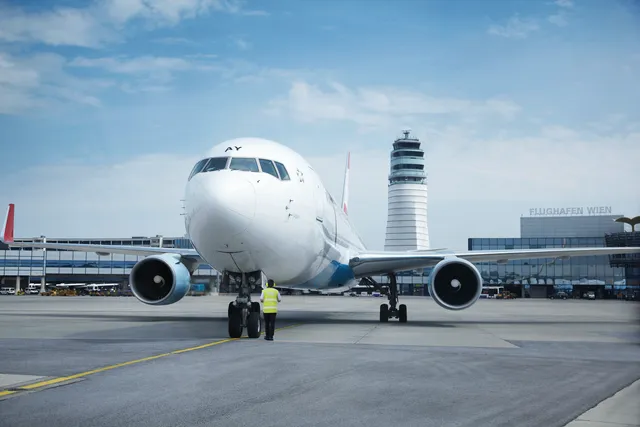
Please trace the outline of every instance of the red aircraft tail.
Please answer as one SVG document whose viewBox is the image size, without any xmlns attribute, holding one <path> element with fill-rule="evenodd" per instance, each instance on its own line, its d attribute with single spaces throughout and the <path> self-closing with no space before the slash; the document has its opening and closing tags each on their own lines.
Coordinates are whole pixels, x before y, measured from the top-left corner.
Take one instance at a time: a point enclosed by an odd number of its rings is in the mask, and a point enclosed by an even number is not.
<svg viewBox="0 0 640 427">
<path fill-rule="evenodd" d="M 14 232 L 15 210 L 15 204 L 9 204 L 5 221 L 3 229 L 2 241 L 6 243 L 10 243 L 14 241 Z"/>
</svg>

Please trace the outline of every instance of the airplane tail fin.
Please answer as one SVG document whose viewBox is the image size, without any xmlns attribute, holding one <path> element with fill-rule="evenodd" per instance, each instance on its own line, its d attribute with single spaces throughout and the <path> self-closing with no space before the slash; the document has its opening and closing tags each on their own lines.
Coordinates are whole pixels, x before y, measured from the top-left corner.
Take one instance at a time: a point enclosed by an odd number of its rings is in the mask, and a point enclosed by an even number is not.
<svg viewBox="0 0 640 427">
<path fill-rule="evenodd" d="M 345 214 L 348 215 L 348 210 L 349 188 L 349 182 L 350 160 L 350 152 L 348 152 L 347 161 L 345 172 L 343 188 L 342 201 L 342 209 Z"/>
<path fill-rule="evenodd" d="M 15 204 L 9 204 L 7 212 L 3 229 L 2 237 L 2 241 L 6 243 L 12 243 L 14 240 L 14 226 L 15 208 Z"/>
</svg>

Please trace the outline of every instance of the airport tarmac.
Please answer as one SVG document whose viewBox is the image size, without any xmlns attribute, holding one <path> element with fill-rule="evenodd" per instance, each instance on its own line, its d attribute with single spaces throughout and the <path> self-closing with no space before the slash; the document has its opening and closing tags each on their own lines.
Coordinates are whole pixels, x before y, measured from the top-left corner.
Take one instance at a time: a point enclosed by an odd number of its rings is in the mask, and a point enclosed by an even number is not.
<svg viewBox="0 0 640 427">
<path fill-rule="evenodd" d="M 214 426 L 389 426 L 567 426 L 596 426 L 605 421 L 619 426 L 640 425 L 636 396 L 640 377 L 640 339 L 637 322 L 637 303 L 622 301 L 481 300 L 468 310 L 457 312 L 444 310 L 427 297 L 401 297 L 408 307 L 409 324 L 378 323 L 378 308 L 383 298 L 324 296 L 283 296 L 274 342 L 245 338 L 231 341 L 227 337 L 226 307 L 233 296 L 188 297 L 173 305 L 153 308 L 127 297 L 74 297 L 0 296 L 0 427 L 9 426 Z"/>
</svg>

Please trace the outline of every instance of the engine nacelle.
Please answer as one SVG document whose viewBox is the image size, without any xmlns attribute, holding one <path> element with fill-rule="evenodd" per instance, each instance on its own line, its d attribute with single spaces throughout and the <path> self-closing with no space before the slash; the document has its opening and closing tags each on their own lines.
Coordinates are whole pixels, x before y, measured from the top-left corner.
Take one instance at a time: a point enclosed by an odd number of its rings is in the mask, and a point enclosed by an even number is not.
<svg viewBox="0 0 640 427">
<path fill-rule="evenodd" d="M 132 268 L 129 281 L 133 294 L 142 302 L 151 305 L 165 305 L 172 304 L 180 300 L 189 292 L 190 288 L 191 275 L 188 269 L 180 260 L 179 255 L 167 254 L 149 256 L 141 260 Z"/>
<path fill-rule="evenodd" d="M 431 296 L 437 304 L 444 308 L 451 310 L 460 310 L 468 308 L 478 300 L 481 294 L 483 281 L 478 269 L 470 262 L 460 258 L 455 257 L 445 259 L 439 262 L 434 268 L 429 278 L 428 287 Z"/>
</svg>

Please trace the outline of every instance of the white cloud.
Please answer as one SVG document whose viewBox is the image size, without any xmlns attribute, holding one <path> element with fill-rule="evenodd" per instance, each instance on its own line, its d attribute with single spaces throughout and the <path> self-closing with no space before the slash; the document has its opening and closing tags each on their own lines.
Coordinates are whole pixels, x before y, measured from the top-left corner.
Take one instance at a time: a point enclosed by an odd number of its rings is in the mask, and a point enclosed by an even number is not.
<svg viewBox="0 0 640 427">
<path fill-rule="evenodd" d="M 241 0 L 105 0 L 101 2 L 96 2 L 84 8 L 57 7 L 52 10 L 30 12 L 14 7 L 0 6 L 0 41 L 15 42 L 36 42 L 56 46 L 62 45 L 98 48 L 108 43 L 123 40 L 121 28 L 133 20 L 142 20 L 148 29 L 175 25 L 181 21 L 214 12 L 248 15 L 268 15 L 263 11 L 245 9 Z"/>
<path fill-rule="evenodd" d="M 186 39 L 187 38 L 175 37 L 162 37 L 164 38 L 159 38 L 154 40 L 155 43 L 157 43 L 169 45 L 187 45 L 194 44 L 196 43 L 192 40 Z"/>
<path fill-rule="evenodd" d="M 57 87 L 59 92 L 62 88 L 80 90 L 91 97 L 89 104 L 97 105 L 102 91 L 107 88 L 118 88 L 127 93 L 154 92 L 164 92 L 171 89 L 170 84 L 179 73 L 200 72 L 205 76 L 242 83 L 262 83 L 275 80 L 290 81 L 296 76 L 315 78 L 329 74 L 324 70 L 283 69 L 259 66 L 251 62 L 235 60 L 220 60 L 216 54 L 206 53 L 189 54 L 179 57 L 151 56 L 126 56 L 88 57 L 82 56 L 67 60 L 58 54 L 41 54 L 23 57 L 10 55 L 0 51 L 0 108 L 0 114 L 13 114 L 24 113 L 36 107 L 43 107 L 49 104 L 41 102 L 41 91 L 44 87 L 41 80 L 45 79 L 48 87 Z M 100 79 L 81 77 L 86 69 L 96 70 L 103 73 L 105 77 Z M 43 63 L 36 58 L 55 58 L 54 63 Z M 58 97 L 58 99 L 76 100 L 83 99 L 78 97 Z"/>
<path fill-rule="evenodd" d="M 104 89 L 113 85 L 112 81 L 101 79 L 80 79 L 69 74 L 64 69 L 66 61 L 60 54 L 42 53 L 24 57 L 16 57 L 0 51 L 0 114 L 17 114 L 33 108 L 56 105 L 63 101 L 95 106 L 100 105 L 100 101 L 95 95 Z"/>
<path fill-rule="evenodd" d="M 573 8 L 573 2 L 570 0 L 556 0 L 553 4 L 559 8 L 556 14 L 548 16 L 547 21 L 559 27 L 564 27 L 568 25 L 567 15 L 567 11 Z"/>
<path fill-rule="evenodd" d="M 579 137 L 579 133 L 577 131 L 561 126 L 544 126 L 541 132 L 542 136 L 549 139 L 562 140 L 567 140 L 571 141 Z"/>
<path fill-rule="evenodd" d="M 508 20 L 507 25 L 499 25 L 495 24 L 490 26 L 488 30 L 488 34 L 509 38 L 526 38 L 530 33 L 539 29 L 539 25 L 532 19 L 522 19 L 516 14 Z"/>
<path fill-rule="evenodd" d="M 270 13 L 266 11 L 262 10 L 242 10 L 238 12 L 238 13 L 242 15 L 249 16 L 270 16 Z"/>
<path fill-rule="evenodd" d="M 549 15 L 548 20 L 549 22 L 560 27 L 568 26 L 568 22 L 565 15 L 561 12 L 558 13 L 550 16 Z"/>
<path fill-rule="evenodd" d="M 251 43 L 244 39 L 245 38 L 235 38 L 234 37 L 233 42 L 237 48 L 238 47 L 241 50 L 248 50 L 252 47 Z"/>
<path fill-rule="evenodd" d="M 431 97 L 420 93 L 389 87 L 365 87 L 350 89 L 338 83 L 329 84 L 331 90 L 324 90 L 317 86 L 301 81 L 296 81 L 292 85 L 287 95 L 272 99 L 267 109 L 268 113 L 278 115 L 286 114 L 301 122 L 308 123 L 324 120 L 347 121 L 355 122 L 364 129 L 373 130 L 383 128 L 395 123 L 412 121 L 418 116 L 442 115 L 447 114 L 484 115 L 489 114 L 511 119 L 521 110 L 518 105 L 507 99 L 497 98 L 480 101 L 475 101 L 463 99 Z"/>
<path fill-rule="evenodd" d="M 37 85 L 39 81 L 38 73 L 32 69 L 23 69 L 11 58 L 7 55 L 0 53 L 0 84 L 13 85 L 19 87 L 32 87 Z"/>
<path fill-rule="evenodd" d="M 635 132 L 640 131 L 640 122 L 633 122 L 633 120 L 625 114 L 618 113 L 616 114 L 610 114 L 606 115 L 597 121 L 587 123 L 587 126 L 599 132 L 606 132 L 611 133 L 621 129 L 628 132 Z"/>
<path fill-rule="evenodd" d="M 118 164 L 100 166 L 80 161 L 28 169 L 24 171 L 29 177 L 26 181 L 17 176 L 6 177 L 2 182 L 21 190 L 7 193 L 7 186 L 1 191 L 3 200 L 10 200 L 17 204 L 17 218 L 16 229 L 19 234 L 84 235 L 125 236 L 162 233 L 182 235 L 185 231 L 181 227 L 181 201 L 186 178 L 197 157 L 157 154 L 137 158 Z M 45 197 L 42 201 L 57 207 L 44 216 L 40 214 L 37 200 L 40 196 Z M 156 212 L 149 216 L 150 211 Z M 41 184 L 47 182 L 46 187 Z"/>
<path fill-rule="evenodd" d="M 640 133 L 611 138 L 582 135 L 571 129 L 553 127 L 542 130 L 540 136 L 514 139 L 471 138 L 453 129 L 444 131 L 438 136 L 425 139 L 423 130 L 413 133 L 422 140 L 426 153 L 429 188 L 429 223 L 432 246 L 465 249 L 467 237 L 517 237 L 519 233 L 519 216 L 535 206 L 612 205 L 616 214 L 635 215 L 640 209 L 640 197 L 636 189 L 640 173 L 635 168 L 617 167 L 621 158 L 640 158 Z M 46 235 L 53 236 L 115 237 L 138 235 L 182 235 L 184 231 L 180 207 L 186 178 L 198 155 L 156 154 L 133 159 L 116 165 L 98 166 L 78 162 L 60 165 L 47 165 L 26 170 L 18 176 L 5 176 L 0 191 L 0 204 L 15 202 L 17 206 L 17 235 L 22 236 Z M 389 147 L 381 150 L 352 149 L 351 169 L 350 215 L 354 225 L 371 248 L 383 248 L 387 211 L 387 178 L 390 146 L 393 138 L 389 138 Z M 345 152 L 308 158 L 336 199 L 340 201 L 346 148 Z M 57 206 L 44 216 L 40 214 L 42 206 Z"/>
<path fill-rule="evenodd" d="M 573 3 L 572 0 L 556 0 L 555 3 L 557 6 L 565 8 L 571 8 L 573 7 Z"/>
<path fill-rule="evenodd" d="M 142 57 L 115 57 L 89 58 L 79 57 L 69 62 L 69 66 L 75 67 L 100 68 L 112 73 L 121 74 L 144 74 L 168 71 L 183 71 L 195 69 L 211 69 L 208 65 L 188 59 L 175 57 L 140 56 Z"/>
<path fill-rule="evenodd" d="M 141 14 L 148 10 L 148 7 L 145 5 L 144 0 L 109 0 L 104 2 L 103 6 L 106 11 L 109 18 L 117 23 L 124 23 L 132 18 Z"/>
<path fill-rule="evenodd" d="M 8 87 L 0 84 L 0 114 L 17 114 L 22 112 L 42 105 L 42 101 L 38 99 L 26 91 L 12 87 Z"/>
<path fill-rule="evenodd" d="M 0 39 L 9 42 L 39 42 L 53 46 L 70 45 L 84 47 L 99 47 L 103 42 L 114 41 L 119 38 L 118 34 L 112 31 L 88 9 L 57 8 L 51 11 L 27 13 L 19 9 L 0 6 Z"/>
<path fill-rule="evenodd" d="M 242 10 L 241 3 L 237 1 L 225 0 L 157 0 L 153 1 L 137 0 L 108 0 L 105 5 L 109 17 L 116 22 L 123 23 L 136 18 L 142 18 L 157 25 L 176 25 L 180 20 L 196 18 L 196 16 L 206 14 L 212 11 L 232 13 L 240 13 Z"/>
<path fill-rule="evenodd" d="M 127 93 L 144 92 L 156 92 L 169 90 L 168 83 L 172 81 L 175 73 L 191 71 L 206 71 L 217 70 L 216 66 L 209 62 L 210 58 L 206 56 L 192 56 L 186 58 L 149 56 L 133 57 L 113 57 L 91 58 L 78 57 L 68 63 L 70 67 L 94 68 L 103 70 L 109 73 L 122 75 L 130 78 L 119 86 Z"/>
<path fill-rule="evenodd" d="M 197 53 L 198 54 L 193 54 L 185 55 L 185 58 L 192 59 L 214 59 L 219 58 L 217 54 Z"/>
<path fill-rule="evenodd" d="M 111 57 L 93 58 L 79 57 L 70 61 L 57 54 L 43 53 L 23 57 L 19 57 L 0 52 L 0 114 L 19 114 L 35 108 L 45 107 L 62 101 L 97 106 L 101 104 L 99 96 L 104 89 L 118 87 L 127 93 L 165 91 L 169 89 L 167 85 L 173 78 L 175 73 L 191 71 L 204 71 L 219 70 L 219 66 L 214 65 L 210 62 L 216 55 L 203 54 L 187 56 L 183 58 L 146 56 L 138 57 Z M 91 68 L 100 69 L 110 74 L 107 79 L 77 77 L 69 73 L 70 68 L 77 70 L 83 68 Z M 117 75 L 128 77 L 126 81 L 118 81 Z"/>
<path fill-rule="evenodd" d="M 224 79 L 232 80 L 237 83 L 266 83 L 273 84 L 275 80 L 290 82 L 299 79 L 304 79 L 315 80 L 326 79 L 332 75 L 332 70 L 316 68 L 312 69 L 298 68 L 282 68 L 262 66 L 245 60 L 233 59 L 224 61 L 219 70 Z"/>
</svg>

